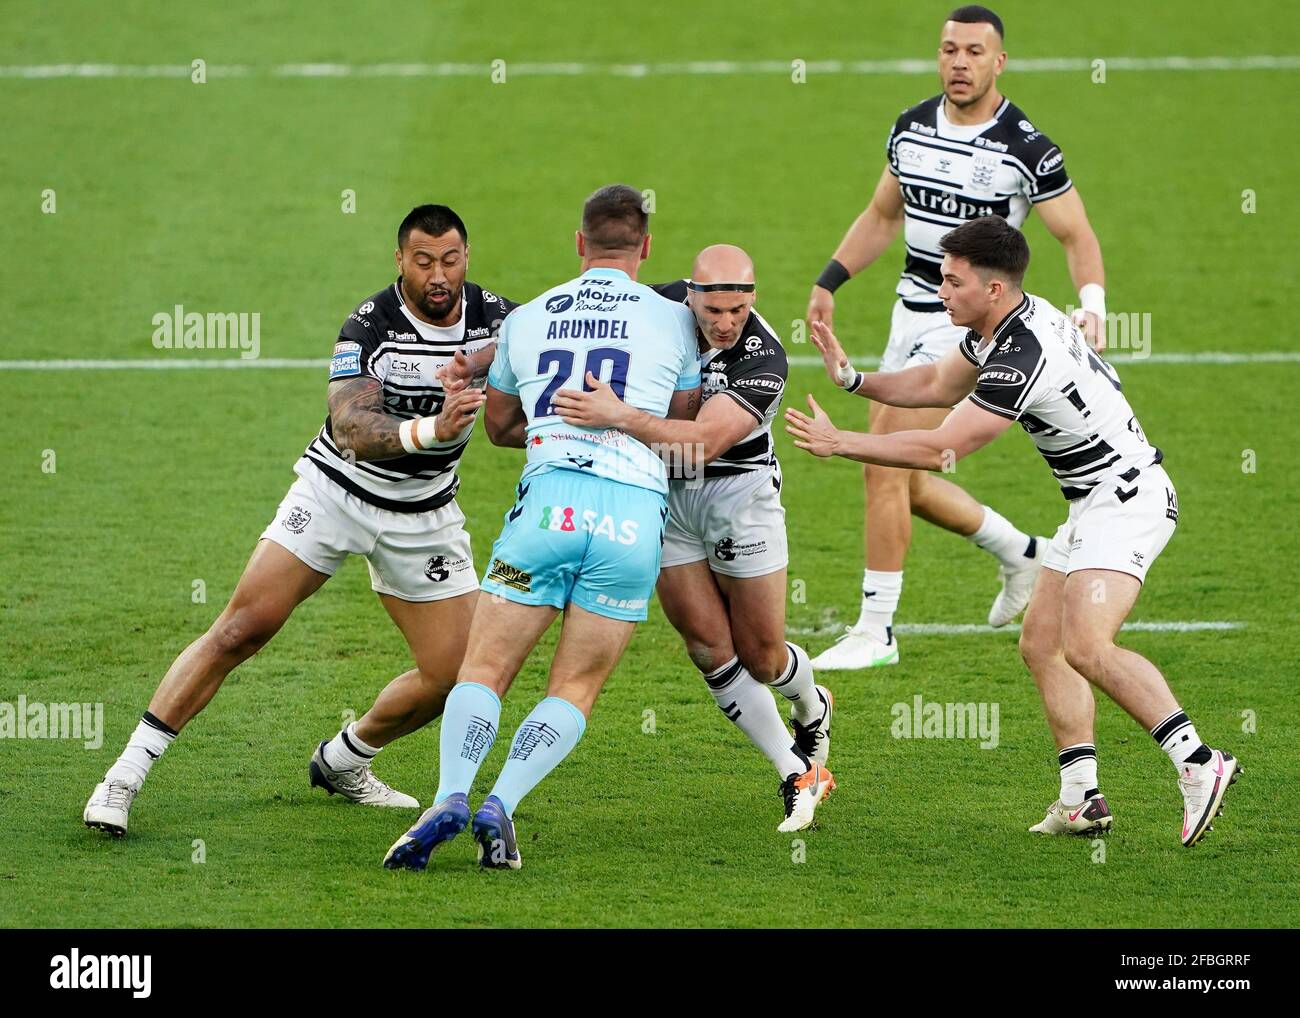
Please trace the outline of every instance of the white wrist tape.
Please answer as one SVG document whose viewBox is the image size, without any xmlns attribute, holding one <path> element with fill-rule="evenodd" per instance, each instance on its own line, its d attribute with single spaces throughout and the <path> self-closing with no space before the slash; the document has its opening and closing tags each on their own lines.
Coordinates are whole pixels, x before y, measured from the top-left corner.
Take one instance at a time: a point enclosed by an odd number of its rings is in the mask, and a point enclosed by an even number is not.
<svg viewBox="0 0 1300 1018">
<path fill-rule="evenodd" d="M 1079 297 L 1082 310 L 1095 314 L 1104 321 L 1106 316 L 1104 288 L 1100 284 L 1090 283 L 1084 285 L 1079 292 Z"/>
<path fill-rule="evenodd" d="M 850 363 L 845 363 L 837 366 L 836 373 L 836 381 L 839 386 L 846 388 L 850 388 L 859 374 Z"/>
<path fill-rule="evenodd" d="M 416 453 L 430 448 L 437 442 L 436 433 L 436 420 L 432 417 L 423 417 L 412 420 L 403 421 L 399 427 L 399 437 L 405 451 L 409 453 Z"/>
</svg>

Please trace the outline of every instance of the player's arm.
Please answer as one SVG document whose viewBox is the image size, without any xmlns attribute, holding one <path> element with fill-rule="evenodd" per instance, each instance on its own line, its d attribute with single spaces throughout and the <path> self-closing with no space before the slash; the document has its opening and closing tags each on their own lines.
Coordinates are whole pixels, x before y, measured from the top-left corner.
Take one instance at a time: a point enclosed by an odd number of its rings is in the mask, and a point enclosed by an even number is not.
<svg viewBox="0 0 1300 1018">
<path fill-rule="evenodd" d="M 862 462 L 897 467 L 931 470 L 950 468 L 952 464 L 989 443 L 1014 423 L 1012 419 L 982 409 L 969 401 L 962 401 L 937 429 L 929 430 L 914 430 L 878 435 L 838 430 L 825 412 L 809 394 L 808 401 L 814 415 L 810 417 L 792 408 L 786 410 L 787 432 L 794 436 L 796 446 L 820 457 L 836 455 Z"/>
<path fill-rule="evenodd" d="M 896 372 L 878 373 L 863 373 L 854 369 L 831 329 L 823 321 L 812 324 L 812 341 L 822 355 L 828 377 L 846 391 L 878 402 L 901 407 L 952 407 L 975 387 L 979 369 L 956 348 L 935 362 L 919 365 Z"/>
<path fill-rule="evenodd" d="M 341 450 L 350 450 L 358 462 L 384 460 L 458 441 L 471 426 L 478 409 L 484 402 L 481 391 L 462 386 L 449 388 L 441 412 L 435 416 L 403 420 L 387 413 L 384 406 L 381 383 L 373 377 L 359 377 L 333 380 L 329 385 L 327 398 L 334 440 Z"/>
<path fill-rule="evenodd" d="M 676 392 L 667 418 L 661 418 L 624 403 L 612 389 L 589 372 L 585 381 L 592 391 L 559 390 L 552 399 L 556 410 L 567 424 L 597 428 L 617 428 L 641 442 L 689 465 L 702 465 L 715 459 L 755 428 L 757 421 L 737 400 L 715 397 L 699 408 L 700 388 Z"/>
<path fill-rule="evenodd" d="M 489 383 L 486 390 L 486 400 L 484 412 L 484 426 L 490 441 L 495 445 L 516 448 L 524 448 L 527 419 L 519 395 L 502 391 Z"/>
<path fill-rule="evenodd" d="M 877 259 L 892 243 L 904 221 L 904 205 L 898 179 L 887 164 L 883 171 L 869 205 L 853 222 L 827 266 L 812 289 L 807 314 L 809 322 L 831 321 L 834 307 L 833 291 L 841 284 Z"/>
<path fill-rule="evenodd" d="M 1064 193 L 1034 205 L 1048 231 L 1062 244 L 1071 278 L 1080 297 L 1081 308 L 1074 313 L 1074 319 L 1083 331 L 1087 342 L 1099 353 L 1106 347 L 1103 261 L 1099 241 L 1089 222 L 1085 208 L 1077 188 L 1072 188 Z"/>
</svg>

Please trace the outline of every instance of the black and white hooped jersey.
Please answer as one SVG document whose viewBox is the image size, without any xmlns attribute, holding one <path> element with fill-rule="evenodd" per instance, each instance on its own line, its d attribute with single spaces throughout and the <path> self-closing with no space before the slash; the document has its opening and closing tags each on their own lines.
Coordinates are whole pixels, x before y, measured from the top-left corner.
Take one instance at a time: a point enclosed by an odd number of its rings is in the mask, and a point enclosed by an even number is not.
<svg viewBox="0 0 1300 1018">
<path fill-rule="evenodd" d="M 1065 314 L 1040 297 L 1025 295 L 1020 304 L 1001 322 L 989 342 L 971 329 L 957 347 L 979 370 L 977 383 L 969 399 L 985 410 L 1019 422 L 1035 444 L 1069 500 L 1085 497 L 1097 484 L 1121 482 L 1120 498 L 1142 469 L 1162 462 L 1163 454 L 1147 440 L 1123 391 L 1116 371 L 1089 348 L 1078 328 Z"/>
<path fill-rule="evenodd" d="M 888 167 L 898 179 L 904 203 L 905 265 L 896 291 L 905 301 L 938 305 L 937 293 L 941 284 L 939 240 L 948 232 L 970 219 L 996 213 L 1018 228 L 1027 216 L 1031 205 L 1063 194 L 1072 187 L 1061 151 L 1029 121 L 1018 107 L 1005 99 L 991 119 L 979 125 L 954 125 L 946 118 L 944 98 L 941 94 L 904 111 L 891 129 L 887 144 Z"/>
<path fill-rule="evenodd" d="M 401 420 L 437 414 L 443 406 L 444 390 L 435 372 L 460 350 L 472 353 L 495 340 L 505 317 L 517 305 L 466 280 L 463 286 L 461 320 L 454 326 L 442 328 L 421 321 L 404 304 L 399 281 L 362 302 L 345 320 L 332 353 L 329 381 L 358 377 L 374 378 L 380 383 L 386 413 Z M 374 506 L 393 511 L 422 512 L 439 507 L 453 498 L 458 483 L 455 469 L 472 435 L 473 423 L 454 439 L 427 450 L 380 461 L 357 461 L 342 455 L 335 441 L 329 416 L 303 456 L 351 494 Z"/>
<path fill-rule="evenodd" d="M 776 333 L 755 309 L 751 311 L 736 343 L 727 350 L 712 349 L 696 334 L 701 346 L 700 367 L 702 382 L 702 404 L 718 394 L 726 394 L 753 416 L 756 425 L 748 434 L 705 467 L 704 479 L 744 474 L 776 465 L 771 428 L 783 396 L 788 372 L 787 355 Z M 669 299 L 684 302 L 689 292 L 684 279 L 675 282 L 655 285 L 654 289 Z"/>
</svg>

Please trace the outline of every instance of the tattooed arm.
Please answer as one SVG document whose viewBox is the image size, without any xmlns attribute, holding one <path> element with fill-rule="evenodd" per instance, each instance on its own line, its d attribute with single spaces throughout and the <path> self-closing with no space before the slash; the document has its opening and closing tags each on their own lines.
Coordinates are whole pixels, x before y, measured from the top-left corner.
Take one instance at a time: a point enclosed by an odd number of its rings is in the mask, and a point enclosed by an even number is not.
<svg viewBox="0 0 1300 1018">
<path fill-rule="evenodd" d="M 400 435 L 402 420 L 387 413 L 384 409 L 381 384 L 373 378 L 359 377 L 331 382 L 328 391 L 328 402 L 334 439 L 340 449 L 352 451 L 358 461 L 374 461 L 395 458 L 406 454 Z M 442 410 L 434 419 L 436 442 L 455 442 L 472 423 L 484 396 L 480 390 L 466 388 L 463 384 L 449 386 Z"/>
<path fill-rule="evenodd" d="M 373 377 L 358 377 L 330 382 L 328 393 L 328 403 L 334 440 L 341 450 L 351 450 L 358 461 L 369 461 L 391 459 L 405 454 L 399 435 L 400 420 L 386 413 L 384 409 L 381 384 Z"/>
</svg>

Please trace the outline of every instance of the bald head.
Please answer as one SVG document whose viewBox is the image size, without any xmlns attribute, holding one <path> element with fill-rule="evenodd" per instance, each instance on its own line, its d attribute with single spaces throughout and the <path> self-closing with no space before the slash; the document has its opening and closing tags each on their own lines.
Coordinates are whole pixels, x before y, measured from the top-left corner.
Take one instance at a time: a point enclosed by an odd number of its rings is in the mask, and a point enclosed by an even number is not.
<svg viewBox="0 0 1300 1018">
<path fill-rule="evenodd" d="M 709 345 L 716 349 L 728 349 L 738 341 L 751 312 L 755 297 L 754 289 L 755 277 L 753 262 L 743 249 L 733 245 L 722 244 L 708 247 L 701 251 L 693 264 L 691 281 L 694 286 L 706 288 L 688 290 L 688 303 L 694 313 L 700 334 Z M 726 289 L 726 284 L 746 285 L 745 289 Z"/>
<path fill-rule="evenodd" d="M 729 282 L 746 283 L 755 283 L 754 267 L 751 259 L 745 251 L 738 246 L 726 244 L 708 246 L 698 254 L 692 267 L 692 281 L 703 284 L 713 284 Z"/>
</svg>

